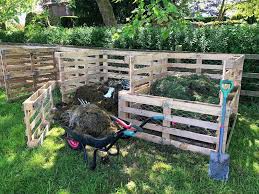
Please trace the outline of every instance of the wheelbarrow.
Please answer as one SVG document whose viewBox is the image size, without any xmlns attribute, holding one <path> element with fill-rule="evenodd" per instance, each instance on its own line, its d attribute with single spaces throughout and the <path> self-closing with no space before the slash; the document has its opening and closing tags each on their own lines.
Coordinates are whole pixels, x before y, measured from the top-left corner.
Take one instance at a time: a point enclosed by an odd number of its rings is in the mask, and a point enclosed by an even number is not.
<svg viewBox="0 0 259 194">
<path fill-rule="evenodd" d="M 96 138 L 90 135 L 84 134 L 85 135 L 80 135 L 74 131 L 73 127 L 69 127 L 63 126 L 66 132 L 65 137 L 67 143 L 72 150 L 82 150 L 83 148 L 84 154 L 84 159 L 87 163 L 88 161 L 88 153 L 87 155 L 86 145 L 93 147 L 94 149 L 92 162 L 89 167 L 93 170 L 96 168 L 97 159 L 97 155 L 98 151 L 105 152 L 107 153 L 107 156 L 115 156 L 119 154 L 119 144 L 117 143 L 119 139 L 127 139 L 131 138 L 135 136 L 137 132 L 139 132 L 143 131 L 143 127 L 149 122 L 153 120 L 154 121 L 162 120 L 165 118 L 162 116 L 154 116 L 143 121 L 139 126 L 135 125 L 132 124 L 122 120 L 114 116 L 110 116 L 111 120 L 115 123 L 116 123 L 119 129 L 116 133 L 107 136 L 102 138 Z M 110 151 L 113 146 L 115 146 L 116 150 L 114 153 L 110 152 Z M 101 161 L 105 162 L 107 159 L 107 157 L 103 157 L 102 156 Z"/>
</svg>

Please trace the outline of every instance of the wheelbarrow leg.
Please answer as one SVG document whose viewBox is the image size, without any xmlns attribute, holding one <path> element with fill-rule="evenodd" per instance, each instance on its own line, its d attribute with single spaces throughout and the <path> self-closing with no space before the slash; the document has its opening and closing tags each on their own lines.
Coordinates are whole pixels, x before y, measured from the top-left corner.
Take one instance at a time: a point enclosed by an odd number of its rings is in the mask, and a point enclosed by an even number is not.
<svg viewBox="0 0 259 194">
<path fill-rule="evenodd" d="M 95 149 L 93 155 L 93 160 L 91 166 L 90 164 L 90 169 L 93 170 L 96 168 L 97 155 L 98 149 Z"/>
</svg>

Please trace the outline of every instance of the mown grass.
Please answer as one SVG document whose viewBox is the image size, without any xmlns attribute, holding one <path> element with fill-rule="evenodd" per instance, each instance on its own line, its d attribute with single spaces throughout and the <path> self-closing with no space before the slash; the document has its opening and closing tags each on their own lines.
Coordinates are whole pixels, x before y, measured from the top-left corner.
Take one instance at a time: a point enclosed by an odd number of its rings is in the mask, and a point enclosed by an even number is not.
<svg viewBox="0 0 259 194">
<path fill-rule="evenodd" d="M 201 155 L 178 150 L 170 146 L 162 146 L 134 139 L 133 140 L 121 142 L 122 148 L 122 153 L 117 157 L 111 158 L 110 164 L 104 165 L 99 165 L 95 171 L 91 171 L 87 169 L 82 158 L 83 154 L 78 152 L 72 151 L 66 146 L 62 138 L 63 129 L 57 127 L 52 129 L 42 147 L 31 150 L 26 147 L 25 130 L 23 123 L 23 114 L 21 106 L 22 101 L 11 103 L 6 103 L 4 93 L 0 91 L 0 193 L 82 193 L 86 194 L 91 193 L 255 193 L 259 191 L 259 105 L 254 104 L 250 105 L 240 105 L 240 114 L 230 148 L 231 160 L 231 165 L 230 180 L 226 183 L 214 181 L 208 178 L 207 174 L 209 158 Z"/>
</svg>

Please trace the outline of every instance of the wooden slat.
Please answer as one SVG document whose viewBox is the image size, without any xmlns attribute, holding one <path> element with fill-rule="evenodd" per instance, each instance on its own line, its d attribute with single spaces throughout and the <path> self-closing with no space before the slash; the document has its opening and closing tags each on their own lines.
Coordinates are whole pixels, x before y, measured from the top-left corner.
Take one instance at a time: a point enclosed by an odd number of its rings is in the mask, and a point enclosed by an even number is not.
<svg viewBox="0 0 259 194">
<path fill-rule="evenodd" d="M 168 71 L 168 73 L 167 71 L 168 75 L 175 76 L 188 76 L 196 74 L 197 73 L 191 72 L 182 72 Z M 220 74 L 211 74 L 205 73 L 203 74 L 213 79 L 222 79 L 222 75 Z"/>
<path fill-rule="evenodd" d="M 85 60 L 84 58 L 81 59 L 84 59 L 84 61 L 70 61 L 72 62 L 68 61 L 64 61 L 62 64 L 65 66 L 80 65 L 86 65 L 93 64 L 101 60 L 98 60 L 95 58 Z"/>
<path fill-rule="evenodd" d="M 107 59 L 107 62 L 110 63 L 124 64 L 128 64 L 128 63 L 124 61 L 126 60 L 117 59 Z"/>
<path fill-rule="evenodd" d="M 212 149 L 207 148 L 198 146 L 185 143 L 173 140 L 166 140 L 160 137 L 153 135 L 145 133 L 137 133 L 136 137 L 143 139 L 147 141 L 151 141 L 151 142 L 159 144 L 172 145 L 176 147 L 181 149 L 186 150 L 203 154 L 208 155 L 211 153 Z"/>
<path fill-rule="evenodd" d="M 162 132 L 163 132 L 180 137 L 182 137 L 199 141 L 209 143 L 216 144 L 217 142 L 217 138 L 212 136 L 201 134 L 189 131 L 173 128 L 167 127 L 163 127 L 163 126 L 150 123 L 147 123 L 144 128 L 155 131 Z M 140 125 L 141 123 L 140 121 L 133 119 L 129 119 L 127 118 L 126 120 L 131 123 L 136 125 Z"/>
<path fill-rule="evenodd" d="M 218 65 L 202 64 L 195 64 L 179 63 L 168 63 L 167 67 L 183 68 L 191 69 L 195 69 L 199 68 L 204 69 L 219 70 L 222 70 L 223 69 L 223 65 Z"/>
<path fill-rule="evenodd" d="M 77 52 L 79 51 L 67 52 L 63 52 L 59 53 L 61 59 L 62 58 L 72 58 L 81 57 L 85 57 L 97 55 L 103 54 L 99 51 L 97 50 L 93 50 L 91 51 L 83 51 Z"/>
<path fill-rule="evenodd" d="M 119 67 L 111 66 L 107 66 L 106 70 L 107 69 L 111 71 L 118 71 L 129 72 L 129 68 Z"/>
<path fill-rule="evenodd" d="M 241 90 L 241 95 L 244 96 L 257 97 L 259 97 L 259 91 L 253 91 L 245 90 Z"/>
<path fill-rule="evenodd" d="M 129 75 L 127 74 L 113 73 L 109 72 L 108 74 L 108 78 L 117 79 L 127 79 L 128 80 L 129 79 Z"/>
<path fill-rule="evenodd" d="M 245 74 L 244 72 L 242 76 L 246 78 L 250 78 L 259 79 L 259 73 L 251 73 L 245 72 Z"/>
<path fill-rule="evenodd" d="M 165 119 L 167 121 L 179 123 L 187 125 L 189 125 L 204 128 L 208 129 L 217 130 L 218 128 L 218 123 L 208 122 L 210 121 L 205 121 L 197 119 L 175 116 L 173 114 L 170 116 L 166 116 Z M 124 107 L 120 110 L 126 113 L 129 113 L 133 114 L 147 117 L 158 116 L 163 116 L 163 114 L 161 113 L 139 109 L 128 107 Z"/>
<path fill-rule="evenodd" d="M 245 54 L 245 59 L 249 59 L 252 60 L 250 59 L 255 60 L 259 60 L 259 54 Z"/>
</svg>

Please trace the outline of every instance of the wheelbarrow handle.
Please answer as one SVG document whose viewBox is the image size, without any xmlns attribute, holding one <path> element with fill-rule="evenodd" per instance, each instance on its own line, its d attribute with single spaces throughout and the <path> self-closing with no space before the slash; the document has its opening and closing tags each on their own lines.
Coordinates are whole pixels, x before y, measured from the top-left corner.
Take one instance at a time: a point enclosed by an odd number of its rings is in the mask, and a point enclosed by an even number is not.
<svg viewBox="0 0 259 194">
<path fill-rule="evenodd" d="M 222 92 L 224 97 L 227 97 L 232 90 L 233 90 L 234 86 L 234 82 L 231 80 L 220 80 L 220 88 Z M 226 87 L 223 87 L 227 85 L 229 85 L 229 88 L 224 88 Z"/>
</svg>

